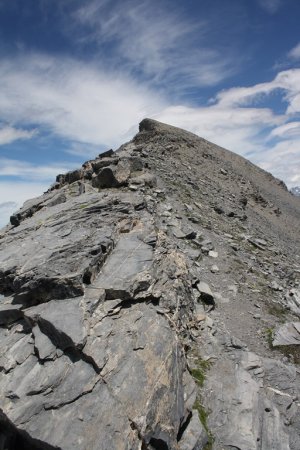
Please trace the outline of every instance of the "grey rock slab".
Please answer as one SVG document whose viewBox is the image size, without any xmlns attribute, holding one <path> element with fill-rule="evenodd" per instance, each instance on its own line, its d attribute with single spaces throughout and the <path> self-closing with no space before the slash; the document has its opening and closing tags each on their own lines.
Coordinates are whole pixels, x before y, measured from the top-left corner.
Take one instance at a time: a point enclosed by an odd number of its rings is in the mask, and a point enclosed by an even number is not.
<svg viewBox="0 0 300 450">
<path fill-rule="evenodd" d="M 66 202 L 66 195 L 62 192 L 60 192 L 58 193 L 41 204 L 42 207 L 52 207 L 59 204 Z"/>
<path fill-rule="evenodd" d="M 27 200 L 23 205 L 20 210 L 12 215 L 10 219 L 11 224 L 15 226 L 18 226 L 22 220 L 26 219 L 27 217 L 31 217 L 38 209 L 41 204 L 47 199 L 51 198 L 51 197 L 56 194 L 49 195 L 51 196 L 43 195 L 33 199 Z"/>
<path fill-rule="evenodd" d="M 272 449 L 277 450 L 290 450 L 288 430 L 284 431 L 282 422 L 279 411 L 278 412 L 277 408 L 267 403 L 264 408 L 263 416 L 262 420 L 261 445 L 260 450 L 267 450 Z"/>
<path fill-rule="evenodd" d="M 137 206 L 141 204 L 142 198 L 138 194 L 119 192 L 117 196 L 110 191 L 107 195 L 88 192 L 79 198 L 69 197 L 65 203 L 56 205 L 50 208 L 44 208 L 34 214 L 34 216 L 21 223 L 19 227 L 9 230 L 0 241 L 0 292 L 13 292 L 17 294 L 20 302 L 32 304 L 55 298 L 65 298 L 83 295 L 83 283 L 91 283 L 98 273 L 113 243 L 113 238 L 116 224 Z"/>
<path fill-rule="evenodd" d="M 32 354 L 27 358 L 20 364 L 15 364 L 14 369 L 4 376 L 1 377 L 0 390 L 0 408 L 5 411 L 7 403 L 11 407 L 11 399 L 17 398 L 16 390 L 19 388 L 25 377 L 33 368 L 37 362 L 37 358 Z"/>
<path fill-rule="evenodd" d="M 26 363 L 14 370 L 10 375 L 10 381 L 7 387 L 7 396 L 12 396 L 21 399 L 25 397 L 25 396 L 34 395 L 44 392 L 49 388 L 55 389 L 63 379 L 68 370 L 69 362 L 67 358 L 60 358 L 49 364 L 47 361 L 45 364 L 41 364 L 35 357 L 30 363 L 30 365 Z M 15 406 L 17 410 L 17 404 Z"/>
<path fill-rule="evenodd" d="M 42 364 L 35 358 L 28 359 L 25 363 L 10 373 L 7 378 L 7 382 L 4 388 L 3 395 L 6 400 L 3 406 L 7 412 L 8 417 L 18 426 L 30 419 L 32 412 L 50 409 L 53 410 L 75 401 L 82 396 L 92 391 L 99 378 L 91 365 L 81 360 L 72 362 L 68 357 L 64 356 L 53 361 L 49 361 Z"/>
<path fill-rule="evenodd" d="M 33 327 L 32 331 L 34 338 L 34 346 L 36 349 L 38 353 L 40 359 L 44 360 L 45 359 L 53 359 L 56 354 L 56 347 L 48 337 L 48 336 L 41 332 L 41 331 L 38 325 L 37 325 Z"/>
<path fill-rule="evenodd" d="M 142 272 L 150 268 L 153 260 L 153 248 L 149 245 L 145 244 L 140 237 L 139 233 L 134 231 L 120 236 L 119 241 L 104 265 L 98 278 L 94 282 L 95 287 L 105 289 L 106 293 L 106 299 L 126 298 L 131 297 L 130 290 L 137 275 Z"/>
<path fill-rule="evenodd" d="M 67 348 L 74 347 L 80 349 L 84 346 L 87 336 L 87 331 L 84 322 L 84 312 L 81 305 L 82 297 L 77 298 L 60 300 L 52 300 L 47 303 L 32 307 L 24 311 L 25 317 L 31 320 L 34 324 L 38 324 L 41 331 L 48 336 L 51 341 L 55 345 L 63 350 Z"/>
<path fill-rule="evenodd" d="M 251 450 L 257 450 L 257 438 L 259 437 L 260 421 L 260 390 L 258 385 L 252 378 L 250 374 L 229 361 L 223 361 L 218 364 L 218 372 L 223 374 L 221 378 L 215 375 L 209 378 L 209 386 L 214 385 L 214 393 L 211 393 L 210 399 L 212 412 L 208 419 L 208 425 L 219 443 L 228 448 L 235 448 Z"/>
<path fill-rule="evenodd" d="M 296 367 L 291 364 L 284 363 L 280 361 L 268 358 L 263 358 L 263 367 L 265 372 L 264 379 L 268 386 L 271 386 L 279 390 L 289 394 L 298 396 L 300 393 L 299 382 L 297 385 L 297 371 Z"/>
<path fill-rule="evenodd" d="M 183 374 L 183 379 L 184 397 L 185 407 L 188 415 L 189 414 L 190 414 L 192 410 L 196 400 L 197 392 L 197 388 L 195 382 L 193 378 L 187 370 L 185 370 Z"/>
<path fill-rule="evenodd" d="M 179 450 L 202 450 L 208 442 L 208 438 L 207 433 L 204 428 L 200 421 L 197 410 L 193 410 L 192 416 L 188 425 L 184 432 L 182 437 L 179 442 Z"/>
<path fill-rule="evenodd" d="M 0 326 L 7 325 L 11 324 L 19 319 L 23 316 L 22 312 L 20 309 L 20 305 L 7 304 L 1 301 L 0 306 Z"/>
<path fill-rule="evenodd" d="M 8 372 L 14 368 L 18 365 L 22 364 L 30 355 L 34 353 L 33 340 L 30 334 L 15 333 L 8 335 L 5 339 L 1 340 L 0 363 L 0 367 L 3 367 L 4 371 Z"/>
<path fill-rule="evenodd" d="M 97 175 L 93 178 L 92 182 L 94 187 L 97 187 L 101 189 L 106 188 L 110 188 L 119 187 L 124 185 L 128 182 L 131 172 L 131 168 L 129 162 L 124 160 L 120 160 L 117 165 L 113 165 L 106 167 L 102 168 Z"/>
<path fill-rule="evenodd" d="M 53 393 L 46 396 L 43 402 L 45 409 L 51 409 L 60 407 L 68 403 L 72 402 L 76 399 L 85 394 L 92 391 L 99 378 L 92 365 L 82 360 L 67 361 L 67 366 L 65 369 L 63 378 L 57 387 L 53 391 Z M 55 373 L 52 363 L 48 363 L 50 373 Z"/>
<path fill-rule="evenodd" d="M 286 323 L 275 330 L 274 334 L 273 345 L 274 346 L 299 345 L 300 345 L 300 322 L 288 322 L 290 323 Z"/>
<path fill-rule="evenodd" d="M 291 450 L 297 450 L 300 446 L 300 420 L 299 416 L 300 410 L 300 405 L 297 401 L 296 397 L 289 394 L 280 390 L 268 387 L 267 390 L 267 397 L 271 403 L 274 403 L 284 418 L 284 422 L 287 426 L 288 433 L 290 438 L 289 441 Z M 276 437 L 277 433 L 275 430 L 274 434 Z M 268 408 L 269 411 L 272 408 Z"/>
<path fill-rule="evenodd" d="M 139 303 L 120 311 L 117 315 L 108 316 L 95 326 L 98 337 L 95 341 L 91 334 L 84 349 L 85 354 L 93 358 L 102 369 L 100 373 L 105 382 L 127 411 L 128 416 L 137 424 L 141 434 L 148 443 L 152 439 L 163 439 L 171 449 L 175 444 L 175 438 L 184 414 L 184 397 L 182 385 L 183 362 L 180 348 L 173 333 L 164 317 L 158 314 L 154 308 L 144 303 Z"/>
<path fill-rule="evenodd" d="M 262 360 L 259 356 L 252 352 L 243 352 L 241 362 L 241 367 L 244 369 L 249 371 L 254 370 L 258 368 L 261 368 L 262 364 Z"/>
<path fill-rule="evenodd" d="M 58 409 L 44 411 L 32 418 L 29 422 L 22 426 L 31 436 L 56 448 L 60 448 L 66 450 L 82 449 L 91 450 L 139 450 L 140 440 L 137 432 L 132 429 L 131 424 L 126 415 L 126 411 L 121 403 L 116 399 L 107 386 L 101 383 L 89 394 L 80 397 L 76 402 L 68 404 Z"/>
<path fill-rule="evenodd" d="M 208 387 L 209 393 L 204 404 L 209 404 L 209 409 L 212 411 L 208 418 L 208 425 L 215 439 L 215 445 L 217 449 L 226 448 L 236 448 L 244 450 L 256 450 L 263 449 L 290 450 L 288 434 L 282 418 L 275 404 L 269 402 L 262 388 L 261 382 L 255 380 L 248 370 L 257 364 L 256 359 L 252 353 L 249 358 L 244 357 L 243 363 L 237 363 L 227 360 L 221 360 L 216 362 L 208 380 Z M 221 372 L 223 377 L 218 377 Z M 248 367 L 247 371 L 242 367 Z"/>
</svg>

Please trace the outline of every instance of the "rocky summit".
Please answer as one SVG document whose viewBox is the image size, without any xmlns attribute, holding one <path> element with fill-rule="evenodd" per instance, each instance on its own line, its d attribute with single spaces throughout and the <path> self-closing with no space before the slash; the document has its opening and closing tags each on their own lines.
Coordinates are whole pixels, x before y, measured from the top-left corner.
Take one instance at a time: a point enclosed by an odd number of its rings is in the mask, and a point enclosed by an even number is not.
<svg viewBox="0 0 300 450">
<path fill-rule="evenodd" d="M 268 450 L 300 450 L 300 286 L 300 204 L 281 181 L 242 158 L 190 133 L 149 119 L 141 121 L 139 133 L 115 152 L 111 150 L 83 164 L 80 169 L 61 175 L 45 194 L 28 202 L 11 217 L 11 224 L 0 232 L 0 450 Z"/>
</svg>

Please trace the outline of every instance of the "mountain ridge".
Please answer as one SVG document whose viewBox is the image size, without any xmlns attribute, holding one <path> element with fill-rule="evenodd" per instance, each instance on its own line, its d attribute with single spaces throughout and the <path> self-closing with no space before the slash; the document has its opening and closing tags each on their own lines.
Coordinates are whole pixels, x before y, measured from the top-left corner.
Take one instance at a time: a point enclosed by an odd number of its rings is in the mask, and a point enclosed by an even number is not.
<svg viewBox="0 0 300 450">
<path fill-rule="evenodd" d="M 190 450 L 236 448 L 244 450 L 298 450 L 300 445 L 299 364 L 300 271 L 299 238 L 300 208 L 298 201 L 279 180 L 241 157 L 183 130 L 145 118 L 136 137 L 115 151 L 109 151 L 83 164 L 82 168 L 59 176 L 47 193 L 26 203 L 11 219 L 11 224 L 0 232 L 0 310 L 0 331 L 2 346 L 0 354 L 0 449 L 47 449 Z"/>
</svg>

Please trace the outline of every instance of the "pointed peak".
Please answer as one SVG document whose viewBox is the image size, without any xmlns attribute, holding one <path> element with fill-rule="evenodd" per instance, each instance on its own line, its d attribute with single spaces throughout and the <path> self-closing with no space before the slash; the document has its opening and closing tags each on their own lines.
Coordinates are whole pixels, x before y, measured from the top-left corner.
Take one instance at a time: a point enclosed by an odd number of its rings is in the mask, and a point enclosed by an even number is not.
<svg viewBox="0 0 300 450">
<path fill-rule="evenodd" d="M 154 119 L 144 118 L 139 124 L 139 130 L 140 132 L 145 131 L 151 131 L 155 130 L 160 123 L 160 122 L 153 120 Z"/>
</svg>

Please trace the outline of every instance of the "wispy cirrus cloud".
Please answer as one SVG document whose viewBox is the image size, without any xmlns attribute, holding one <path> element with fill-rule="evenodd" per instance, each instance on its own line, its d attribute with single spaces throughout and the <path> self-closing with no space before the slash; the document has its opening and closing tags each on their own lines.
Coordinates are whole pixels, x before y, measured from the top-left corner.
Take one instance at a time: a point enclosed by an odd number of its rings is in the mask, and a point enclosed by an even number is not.
<svg viewBox="0 0 300 450">
<path fill-rule="evenodd" d="M 229 106 L 248 105 L 252 103 L 258 102 L 263 99 L 263 97 L 271 93 L 276 90 L 280 90 L 284 92 L 283 100 L 287 103 L 287 114 L 297 113 L 300 112 L 300 69 L 292 69 L 280 72 L 279 72 L 272 81 L 258 84 L 248 87 L 237 87 L 222 91 L 216 96 L 217 103 L 224 106 Z"/>
<path fill-rule="evenodd" d="M 291 187 L 300 184 L 300 140 L 299 136 L 297 138 L 276 142 L 271 148 L 267 149 L 259 156 L 258 161 L 259 165 L 264 169 L 271 172 L 280 179 L 287 181 L 288 186 Z"/>
<path fill-rule="evenodd" d="M 37 130 L 28 130 L 17 128 L 10 126 L 5 125 L 1 127 L 0 128 L 0 146 L 2 145 L 9 144 L 17 140 L 26 139 L 30 139 L 35 135 L 37 134 Z"/>
<path fill-rule="evenodd" d="M 296 122 L 289 122 L 283 125 L 277 127 L 272 130 L 270 134 L 270 138 L 277 137 L 277 138 L 286 139 L 300 138 L 300 121 Z M 299 154 L 300 152 L 300 146 L 299 148 Z"/>
<path fill-rule="evenodd" d="M 158 119 L 186 129 L 211 141 L 221 146 L 232 150 L 242 155 L 246 156 L 257 151 L 259 146 L 261 147 L 262 140 L 259 136 L 262 130 L 268 129 L 270 130 L 284 122 L 284 118 L 276 115 L 268 108 L 244 108 L 228 106 L 225 107 L 219 104 L 214 104 L 216 105 L 194 108 L 183 106 L 169 107 L 157 116 Z"/>
<path fill-rule="evenodd" d="M 282 5 L 282 0 L 258 0 L 259 5 L 267 12 L 271 14 L 273 14 L 277 12 Z"/>
<path fill-rule="evenodd" d="M 4 61 L 0 68 L 0 74 L 2 88 L 0 94 L 0 117 L 9 122 L 30 125 L 34 124 L 48 129 L 56 134 L 72 141 L 96 145 L 116 145 L 120 143 L 120 139 L 126 140 L 131 127 L 139 122 L 145 115 L 154 114 L 167 104 L 163 97 L 126 75 L 106 70 L 92 63 L 84 65 L 73 59 L 55 58 L 37 54 L 19 58 Z"/>
<path fill-rule="evenodd" d="M 0 158 L 0 176 L 5 177 L 16 177 L 20 180 L 24 179 L 26 180 L 30 179 L 31 182 L 36 181 L 42 181 L 43 183 L 47 183 L 55 181 L 55 178 L 58 173 L 62 173 L 66 172 L 72 168 L 72 164 L 68 163 L 60 165 L 56 164 L 38 165 L 29 163 L 25 161 L 18 160 L 6 158 Z"/>
<path fill-rule="evenodd" d="M 300 109 L 300 69 L 292 69 L 278 73 L 273 80 L 247 87 L 236 87 L 219 92 L 211 103 L 194 106 L 184 102 L 170 103 L 163 91 L 158 91 L 126 74 L 108 72 L 93 63 L 83 65 L 71 59 L 54 58 L 35 54 L 20 60 L 5 60 L 0 70 L 0 74 L 3 88 L 0 93 L 0 116 L 8 123 L 22 124 L 25 128 L 38 126 L 69 143 L 67 153 L 86 159 L 95 155 L 108 147 L 115 147 L 131 138 L 136 132 L 139 121 L 148 116 L 185 128 L 218 144 L 250 158 L 256 163 L 266 162 L 270 157 L 269 147 L 283 141 L 275 148 L 278 154 L 283 153 L 292 142 L 296 142 Z M 30 176 L 50 179 L 63 169 L 70 169 L 70 163 L 61 168 L 56 165 L 38 170 L 23 163 L 18 165 L 8 160 L 1 163 L 0 175 Z M 293 184 L 294 174 L 298 163 L 295 159 L 294 153 L 289 152 L 285 160 L 284 180 L 289 184 Z M 270 107 L 263 106 L 274 91 L 278 91 L 282 102 L 286 107 L 285 113 L 278 114 Z M 283 174 L 280 168 L 280 157 L 275 158 L 270 163 L 271 172 Z M 294 169 L 288 171 L 288 166 Z"/>
<path fill-rule="evenodd" d="M 209 39 L 212 24 L 204 19 L 195 21 L 157 2 L 151 3 L 147 1 L 115 1 L 107 0 L 101 1 L 91 0 L 73 12 L 74 24 L 79 41 L 83 44 L 89 42 L 97 45 L 100 52 L 104 44 L 109 45 L 110 51 L 114 57 L 113 62 L 106 53 L 100 55 L 116 67 L 122 66 L 123 70 L 147 77 L 149 82 L 163 84 L 165 88 L 175 86 L 179 89 L 185 89 L 191 86 L 208 86 L 215 85 L 229 76 L 237 69 L 237 63 L 228 47 L 212 47 Z M 71 27 L 72 33 L 75 29 Z"/>
<path fill-rule="evenodd" d="M 300 41 L 298 44 L 289 51 L 288 56 L 291 59 L 295 61 L 299 61 L 300 59 Z"/>
</svg>

